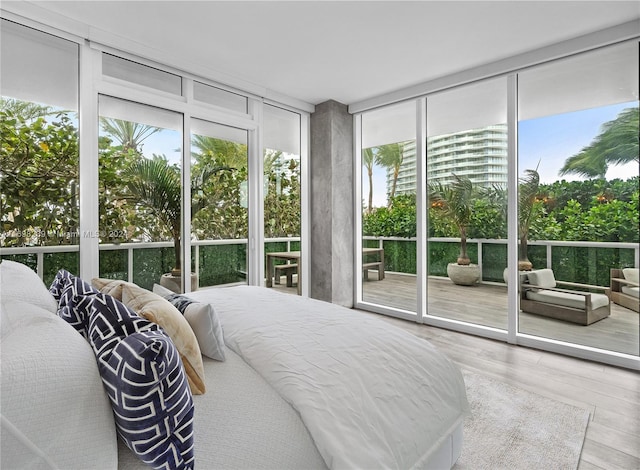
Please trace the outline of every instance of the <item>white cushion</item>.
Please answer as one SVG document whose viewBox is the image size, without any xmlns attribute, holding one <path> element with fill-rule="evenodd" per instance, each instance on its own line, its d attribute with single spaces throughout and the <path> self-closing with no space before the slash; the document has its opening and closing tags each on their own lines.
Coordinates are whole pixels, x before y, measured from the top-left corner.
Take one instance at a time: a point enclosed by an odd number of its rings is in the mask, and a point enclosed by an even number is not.
<svg viewBox="0 0 640 470">
<path fill-rule="evenodd" d="M 556 287 L 556 283 L 553 271 L 550 269 L 539 269 L 541 270 L 531 271 L 528 275 L 529 282 L 533 285 L 538 286 L 545 288 L 552 288 Z"/>
<path fill-rule="evenodd" d="M 636 297 L 636 298 L 640 298 L 640 287 L 639 287 L 622 286 L 621 291 L 625 294 Z"/>
<path fill-rule="evenodd" d="M 22 301 L 42 308 L 50 312 L 55 314 L 57 310 L 57 303 L 45 285 L 36 272 L 24 264 L 8 260 L 3 260 L 0 264 L 0 295 L 5 301 L 14 300 Z"/>
<path fill-rule="evenodd" d="M 640 284 L 639 281 L 639 268 L 626 268 L 622 270 L 624 278 L 629 281 L 633 282 L 636 284 Z"/>
<path fill-rule="evenodd" d="M 530 290 L 526 292 L 526 297 L 531 300 L 549 303 L 569 307 L 581 309 L 585 308 L 586 297 L 584 295 L 567 293 L 548 290 L 540 290 L 536 291 Z M 591 299 L 592 309 L 596 309 L 605 306 L 609 304 L 609 298 L 603 294 L 597 294 L 591 293 Z"/>
<path fill-rule="evenodd" d="M 2 297 L 0 327 L 2 334 L 1 388 L 0 401 L 1 418 L 0 433 L 0 468 L 104 469 L 117 467 L 117 439 L 113 414 L 98 371 L 95 356 L 88 342 L 70 325 L 61 318 L 42 308 L 14 299 L 6 299 Z"/>
<path fill-rule="evenodd" d="M 225 345 L 222 325 L 216 312 L 211 304 L 198 302 L 186 296 L 177 294 L 170 290 L 158 284 L 154 284 L 153 288 L 153 292 L 165 298 L 175 306 L 182 313 L 194 332 L 200 347 L 202 354 L 215 360 L 221 361 L 225 361 Z"/>
</svg>

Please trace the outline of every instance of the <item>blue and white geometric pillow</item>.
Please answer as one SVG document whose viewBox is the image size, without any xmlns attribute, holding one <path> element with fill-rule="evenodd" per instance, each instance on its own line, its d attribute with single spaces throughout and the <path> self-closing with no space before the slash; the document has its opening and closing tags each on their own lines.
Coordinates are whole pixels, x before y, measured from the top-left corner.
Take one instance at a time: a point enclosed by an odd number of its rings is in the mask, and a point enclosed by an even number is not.
<svg viewBox="0 0 640 470">
<path fill-rule="evenodd" d="M 91 297 L 99 292 L 88 283 L 65 270 L 60 270 L 56 275 L 49 290 L 58 303 L 58 307 L 57 314 L 71 325 L 88 340 L 88 334 L 87 330 L 88 324 L 88 305 Z"/>
<path fill-rule="evenodd" d="M 118 433 L 129 448 L 144 462 L 157 469 L 193 469 L 195 460 L 194 455 L 193 423 L 194 407 L 191 393 L 179 354 L 169 336 L 157 325 L 139 316 L 111 296 L 104 294 L 97 294 L 90 297 L 89 324 L 89 341 L 95 353 L 104 386 L 111 401 Z"/>
</svg>

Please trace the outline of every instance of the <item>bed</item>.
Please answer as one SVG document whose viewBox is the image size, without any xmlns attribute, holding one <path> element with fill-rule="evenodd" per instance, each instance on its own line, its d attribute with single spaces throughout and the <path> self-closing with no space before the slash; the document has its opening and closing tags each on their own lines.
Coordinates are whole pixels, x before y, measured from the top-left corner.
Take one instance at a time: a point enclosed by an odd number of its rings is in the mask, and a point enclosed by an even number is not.
<svg viewBox="0 0 640 470">
<path fill-rule="evenodd" d="M 378 319 L 333 304 L 281 293 L 261 287 L 239 286 L 201 290 L 188 295 L 195 302 L 212 305 L 224 330 L 226 360 L 222 362 L 203 357 L 206 393 L 194 396 L 193 436 L 196 468 L 276 469 L 355 468 L 451 468 L 461 453 L 462 424 L 469 411 L 462 375 L 456 366 L 428 342 Z M 29 453 L 12 451 L 7 445 L 17 440 L 35 451 L 34 460 L 46 458 L 56 463 L 57 454 L 65 453 L 64 468 L 111 468 L 130 469 L 149 468 L 119 440 L 116 444 L 112 415 L 110 424 L 102 396 L 96 397 L 97 372 L 87 370 L 88 362 L 71 378 L 55 379 L 71 393 L 86 395 L 64 402 L 64 407 L 93 395 L 96 406 L 72 417 L 75 436 L 100 429 L 100 438 L 94 437 L 80 453 L 64 432 L 44 432 L 41 426 L 31 429 L 34 417 L 24 416 L 34 410 L 43 421 L 42 409 L 51 398 L 45 377 L 28 378 L 39 383 L 21 386 L 25 357 L 35 347 L 26 345 L 24 335 L 46 337 L 47 344 L 63 342 L 87 353 L 83 340 L 74 330 L 65 328 L 56 315 L 48 316 L 51 308 L 47 301 L 33 310 L 38 312 L 30 330 L 24 328 L 25 304 L 37 297 L 32 279 L 30 288 L 9 298 L 3 294 L 2 428 L 2 467 L 28 457 Z M 37 366 L 50 371 L 68 352 L 42 360 L 42 353 L 35 351 Z M 93 389 L 84 392 L 72 383 L 81 374 Z M 57 402 L 58 426 L 65 429 L 63 405 Z M 70 375 L 73 368 L 66 362 L 59 370 Z M 38 326 L 45 316 L 47 320 L 46 331 Z M 52 331 L 59 331 L 66 338 L 52 337 Z M 9 350 L 7 344 L 21 345 Z M 7 292 L 3 275 L 3 293 Z"/>
</svg>

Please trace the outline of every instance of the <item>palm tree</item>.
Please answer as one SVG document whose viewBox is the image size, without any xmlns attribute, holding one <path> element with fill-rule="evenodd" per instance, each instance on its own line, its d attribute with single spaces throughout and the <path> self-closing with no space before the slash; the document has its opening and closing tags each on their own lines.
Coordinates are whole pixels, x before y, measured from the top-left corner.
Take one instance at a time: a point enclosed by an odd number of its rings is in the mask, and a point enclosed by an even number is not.
<svg viewBox="0 0 640 470">
<path fill-rule="evenodd" d="M 153 159 L 141 158 L 130 165 L 124 172 L 127 180 L 127 188 L 130 194 L 129 198 L 148 209 L 170 233 L 174 241 L 175 266 L 172 270 L 172 275 L 179 276 L 181 272 L 181 252 L 180 248 L 181 234 L 181 173 L 178 167 L 169 163 L 166 158 L 154 155 Z M 229 167 L 217 166 L 206 166 L 192 175 L 192 194 L 199 194 L 209 178 L 221 171 L 230 169 Z M 200 210 L 206 206 L 207 202 L 205 198 L 199 197 L 192 205 L 191 210 L 192 218 Z"/>
<path fill-rule="evenodd" d="M 473 204 L 479 193 L 471 181 L 467 178 L 458 176 L 454 174 L 454 181 L 448 185 L 437 183 L 429 185 L 429 197 L 432 206 L 437 208 L 442 211 L 443 216 L 449 219 L 457 228 L 459 232 L 461 241 L 460 246 L 460 253 L 456 264 L 465 266 L 470 265 L 471 261 L 467 253 L 467 233 L 471 220 Z"/>
<path fill-rule="evenodd" d="M 179 275 L 181 268 L 180 238 L 181 234 L 181 178 L 179 168 L 170 164 L 165 158 L 157 158 L 150 159 L 142 158 L 134 162 L 125 170 L 124 175 L 127 180 L 127 187 L 130 194 L 129 198 L 148 209 L 169 232 L 174 240 L 175 264 L 172 274 Z"/>
<path fill-rule="evenodd" d="M 373 193 L 373 168 L 376 162 L 376 157 L 374 153 L 373 148 L 367 148 L 362 150 L 362 159 L 363 165 L 367 171 L 369 186 L 368 201 L 367 212 L 371 214 L 373 207 L 372 208 Z"/>
<path fill-rule="evenodd" d="M 378 147 L 377 158 L 377 162 L 388 169 L 392 170 L 393 174 L 392 185 L 388 200 L 390 205 L 395 195 L 397 181 L 404 156 L 404 143 L 402 142 L 389 144 Z"/>
<path fill-rule="evenodd" d="M 638 142 L 639 122 L 639 107 L 624 109 L 616 119 L 603 124 L 601 133 L 594 139 L 590 145 L 584 148 L 577 154 L 568 158 L 559 173 L 561 176 L 573 173 L 582 176 L 590 178 L 604 178 L 610 165 L 620 165 L 639 160 L 639 146 Z"/>
<path fill-rule="evenodd" d="M 520 239 L 518 253 L 518 266 L 520 271 L 532 269 L 532 264 L 528 258 L 528 236 L 530 225 L 534 217 L 537 198 L 539 194 L 540 177 L 536 166 L 536 170 L 526 169 L 524 177 L 520 178 L 518 189 L 518 234 Z"/>
<path fill-rule="evenodd" d="M 197 135 L 193 135 L 191 140 L 192 146 L 196 148 L 198 152 L 192 152 L 202 160 L 206 157 L 212 159 L 222 165 L 239 169 L 247 166 L 247 146 L 239 143 L 207 136 Z"/>
<path fill-rule="evenodd" d="M 126 152 L 131 149 L 137 153 L 141 153 L 141 144 L 150 136 L 162 130 L 161 128 L 151 126 L 139 123 L 117 119 L 101 117 L 100 122 L 103 130 L 119 142 L 122 147 L 122 151 Z"/>
</svg>

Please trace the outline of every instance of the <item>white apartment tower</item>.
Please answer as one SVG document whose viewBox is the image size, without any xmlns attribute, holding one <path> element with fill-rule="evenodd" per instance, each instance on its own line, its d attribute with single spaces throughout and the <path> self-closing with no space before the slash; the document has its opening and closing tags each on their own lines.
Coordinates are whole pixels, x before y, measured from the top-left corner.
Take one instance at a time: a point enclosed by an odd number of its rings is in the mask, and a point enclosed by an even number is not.
<svg viewBox="0 0 640 470">
<path fill-rule="evenodd" d="M 507 124 L 497 124 L 486 127 L 437 136 L 427 137 L 427 176 L 429 182 L 447 184 L 453 181 L 454 175 L 467 177 L 475 184 L 482 187 L 490 187 L 495 184 L 507 186 Z M 415 141 L 407 141 L 404 148 L 404 156 L 396 187 L 396 195 L 416 192 L 416 150 Z M 387 170 L 386 186 L 388 195 L 391 188 L 393 175 L 391 170 Z"/>
</svg>

